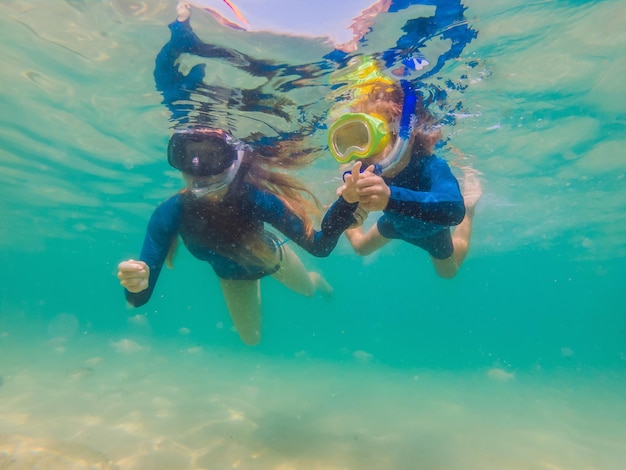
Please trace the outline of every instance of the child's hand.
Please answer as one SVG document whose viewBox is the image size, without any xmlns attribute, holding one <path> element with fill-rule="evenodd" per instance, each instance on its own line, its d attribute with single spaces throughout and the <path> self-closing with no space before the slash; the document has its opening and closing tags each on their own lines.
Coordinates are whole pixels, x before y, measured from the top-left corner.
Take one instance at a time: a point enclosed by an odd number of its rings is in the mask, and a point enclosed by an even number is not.
<svg viewBox="0 0 626 470">
<path fill-rule="evenodd" d="M 358 160 L 353 166 L 349 173 L 344 174 L 344 185 L 337 189 L 337 194 L 342 196 L 348 203 L 360 202 L 360 196 L 357 189 L 358 187 L 357 182 L 361 179 L 369 176 L 374 175 L 374 166 L 371 165 L 361 172 L 362 162 Z"/>
<path fill-rule="evenodd" d="M 365 169 L 361 171 L 360 172 L 360 177 L 361 179 L 372 175 L 375 175 L 375 167 L 374 165 L 370 165 Z"/>
<path fill-rule="evenodd" d="M 148 283 L 150 270 L 148 266 L 142 261 L 136 261 L 131 259 L 129 260 L 120 262 L 118 266 L 118 278 L 122 286 L 126 288 L 129 292 L 136 293 L 140 292 L 148 288 L 149 282 Z"/>
<path fill-rule="evenodd" d="M 369 212 L 373 211 L 384 210 L 387 206 L 391 193 L 390 189 L 381 176 L 374 174 L 373 167 L 371 172 L 369 168 L 360 175 L 359 179 L 355 185 L 355 189 L 361 207 Z"/>
</svg>

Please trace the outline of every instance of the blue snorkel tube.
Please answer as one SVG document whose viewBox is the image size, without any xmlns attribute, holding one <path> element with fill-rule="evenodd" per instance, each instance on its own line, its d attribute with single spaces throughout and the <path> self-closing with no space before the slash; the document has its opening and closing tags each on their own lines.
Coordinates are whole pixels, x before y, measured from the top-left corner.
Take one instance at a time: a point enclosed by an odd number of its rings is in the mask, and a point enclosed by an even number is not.
<svg viewBox="0 0 626 470">
<path fill-rule="evenodd" d="M 392 170 L 399 162 L 404 154 L 406 153 L 415 123 L 416 119 L 414 112 L 417 101 L 417 97 L 414 88 L 410 82 L 405 79 L 400 81 L 404 95 L 403 105 L 397 138 L 393 148 L 386 157 L 375 165 L 376 169 L 376 173 L 384 175 Z"/>
</svg>

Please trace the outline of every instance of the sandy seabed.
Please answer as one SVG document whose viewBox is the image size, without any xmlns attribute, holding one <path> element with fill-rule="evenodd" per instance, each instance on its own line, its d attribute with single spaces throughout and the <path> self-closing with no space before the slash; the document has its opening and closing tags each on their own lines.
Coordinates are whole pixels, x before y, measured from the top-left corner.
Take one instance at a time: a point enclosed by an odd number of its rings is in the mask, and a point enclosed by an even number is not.
<svg viewBox="0 0 626 470">
<path fill-rule="evenodd" d="M 273 358 L 251 351 L 239 353 L 187 345 L 183 341 L 159 342 L 139 339 L 91 337 L 72 342 L 56 339 L 42 341 L 22 340 L 5 335 L 0 341 L 0 469 L 117 469 L 121 470 L 252 469 L 401 469 L 488 470 L 492 469 L 599 470 L 623 469 L 626 461 L 626 373 L 575 370 L 518 372 L 496 368 L 462 372 L 423 370 L 398 370 L 378 365 L 369 356 L 357 352 L 341 362 L 319 361 L 302 354 L 292 358 Z"/>
</svg>

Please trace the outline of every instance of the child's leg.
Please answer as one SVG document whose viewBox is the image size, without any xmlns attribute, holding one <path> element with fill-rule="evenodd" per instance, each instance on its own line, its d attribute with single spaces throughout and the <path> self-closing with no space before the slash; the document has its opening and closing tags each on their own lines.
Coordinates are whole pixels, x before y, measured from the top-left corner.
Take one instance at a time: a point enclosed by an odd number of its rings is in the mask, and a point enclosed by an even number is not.
<svg viewBox="0 0 626 470">
<path fill-rule="evenodd" d="M 365 234 L 361 226 L 351 229 L 346 230 L 344 233 L 350 242 L 356 253 L 362 256 L 368 255 L 390 242 L 392 240 L 382 236 L 379 231 L 375 223 Z"/>
<path fill-rule="evenodd" d="M 325 295 L 332 295 L 333 289 L 319 273 L 315 272 L 309 272 L 295 252 L 286 245 L 282 245 L 283 257 L 280 269 L 275 273 L 272 276 L 288 288 L 304 296 L 312 296 L 318 291 Z"/>
<path fill-rule="evenodd" d="M 475 207 L 482 194 L 482 188 L 478 176 L 478 172 L 469 167 L 462 168 L 464 173 L 463 188 L 463 194 L 466 210 L 466 214 L 463 220 L 454 230 L 452 234 L 452 240 L 454 248 L 453 255 L 449 258 L 442 260 L 431 258 L 436 271 L 439 276 L 445 278 L 451 278 L 455 276 L 462 263 L 466 257 L 469 250 Z"/>
<path fill-rule="evenodd" d="M 257 345 L 260 341 L 261 337 L 261 328 L 262 318 L 261 305 L 260 280 L 230 280 L 220 279 L 223 295 L 228 309 L 235 327 L 244 343 L 251 346 Z"/>
</svg>

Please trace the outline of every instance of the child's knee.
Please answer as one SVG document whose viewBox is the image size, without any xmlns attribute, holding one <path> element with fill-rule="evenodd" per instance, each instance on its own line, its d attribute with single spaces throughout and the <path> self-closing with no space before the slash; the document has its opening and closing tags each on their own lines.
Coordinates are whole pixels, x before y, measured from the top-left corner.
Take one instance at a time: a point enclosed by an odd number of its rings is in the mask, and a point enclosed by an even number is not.
<svg viewBox="0 0 626 470">
<path fill-rule="evenodd" d="M 453 255 L 452 257 L 443 260 L 439 259 L 432 258 L 434 268 L 438 276 L 444 279 L 451 279 L 455 277 L 458 271 L 459 267 Z"/>
<path fill-rule="evenodd" d="M 372 253 L 372 250 L 369 249 L 364 246 L 354 246 L 353 248 L 356 254 L 360 256 L 366 256 Z"/>
</svg>

